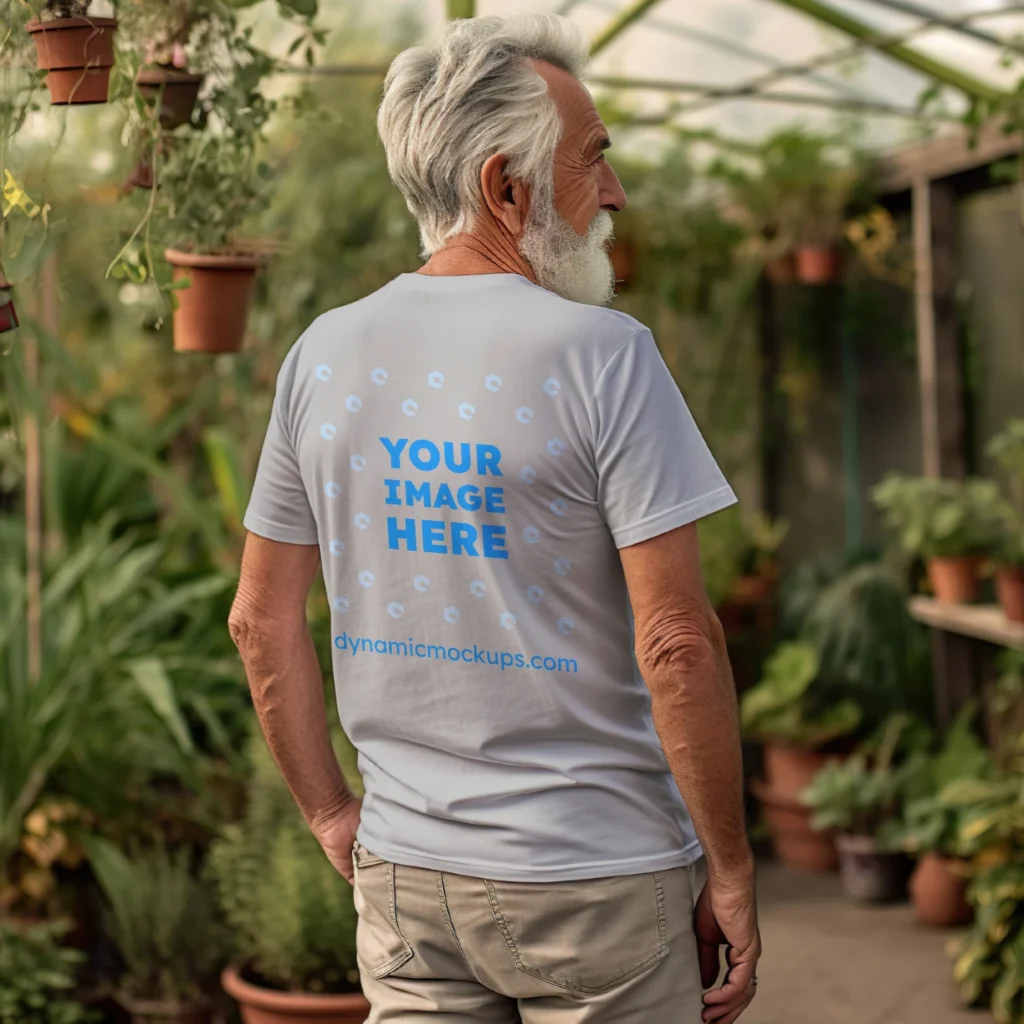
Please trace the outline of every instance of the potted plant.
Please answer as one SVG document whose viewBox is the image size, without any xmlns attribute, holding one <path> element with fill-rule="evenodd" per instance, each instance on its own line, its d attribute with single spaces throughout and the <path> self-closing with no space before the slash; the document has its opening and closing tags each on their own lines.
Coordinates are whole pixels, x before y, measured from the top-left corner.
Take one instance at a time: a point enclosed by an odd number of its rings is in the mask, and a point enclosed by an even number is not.
<svg viewBox="0 0 1024 1024">
<path fill-rule="evenodd" d="M 995 582 L 998 599 L 1005 614 L 1011 621 L 1024 622 L 1024 417 L 1008 421 L 1003 430 L 991 438 L 986 448 L 986 454 L 997 462 L 1007 477 L 1012 505 L 1007 515 L 1004 542 L 997 552 Z"/>
<path fill-rule="evenodd" d="M 107 101 L 111 68 L 115 64 L 113 40 L 117 27 L 117 18 L 89 16 L 90 0 L 32 0 L 36 17 L 25 26 L 36 46 L 39 68 L 47 70 L 46 78 L 52 105 L 74 105 L 103 103 Z"/>
<path fill-rule="evenodd" d="M 133 5 L 124 14 L 125 29 L 138 38 L 145 38 L 144 62 L 134 76 L 135 85 L 146 104 L 147 111 L 157 119 L 160 129 L 170 132 L 191 120 L 204 78 L 204 74 L 189 72 L 186 48 L 194 25 L 202 18 L 210 15 L 211 11 L 201 5 L 200 0 L 164 0 L 158 4 L 142 3 Z"/>
<path fill-rule="evenodd" d="M 355 952 L 356 915 L 351 888 L 330 864 L 302 817 L 260 736 L 251 743 L 252 772 L 247 810 L 242 822 L 226 827 L 211 849 L 210 862 L 225 920 L 232 931 L 238 960 L 222 974 L 223 989 L 238 1002 L 245 1024 L 289 1024 L 296 1019 L 336 1024 L 363 1024 L 370 1007 L 360 991 Z"/>
<path fill-rule="evenodd" d="M 895 532 L 905 554 L 925 558 L 929 578 L 937 600 L 949 603 L 966 603 L 976 599 L 979 591 L 978 570 L 981 560 L 995 548 L 1001 535 L 1004 505 L 994 482 L 982 479 L 959 480 L 891 475 L 873 489 L 873 500 L 883 513 L 886 525 Z"/>
<path fill-rule="evenodd" d="M 0 916 L 0 1021 L 22 1024 L 91 1024 L 99 1020 L 97 1016 L 73 997 L 77 982 L 76 975 L 85 958 L 81 952 L 59 945 L 69 929 L 65 922 L 50 922 L 25 924 Z"/>
<path fill-rule="evenodd" d="M 844 761 L 826 764 L 802 795 L 802 800 L 813 812 L 812 825 L 815 829 L 835 832 L 843 887 L 848 896 L 860 902 L 890 902 L 905 897 L 909 867 L 908 857 L 884 838 L 886 828 L 901 815 L 907 777 L 916 767 L 911 760 L 901 766 L 894 764 L 898 745 L 906 724 L 904 716 L 893 716 L 875 751 L 865 747 Z"/>
<path fill-rule="evenodd" d="M 160 236 L 166 243 L 162 264 L 146 243 L 141 259 L 144 277 L 156 281 L 174 297 L 174 345 L 176 352 L 238 352 L 244 340 L 256 273 L 267 262 L 267 248 L 246 238 L 242 230 L 262 213 L 269 202 L 271 169 L 257 154 L 267 122 L 277 103 L 263 95 L 263 81 L 276 65 L 275 59 L 254 44 L 251 31 L 238 24 L 238 8 L 251 5 L 249 0 L 205 6 L 188 22 L 193 6 L 184 6 L 189 41 L 186 59 L 191 52 L 216 54 L 221 70 L 215 85 L 204 98 L 204 130 L 171 136 L 153 129 L 152 117 L 139 128 L 139 135 L 150 143 L 142 159 L 157 195 L 144 203 L 139 223 L 110 267 L 113 273 L 134 279 L 139 271 L 138 239 Z M 322 38 L 318 31 L 308 26 L 317 4 L 279 1 L 280 10 L 308 14 L 301 20 L 309 29 L 294 42 Z M 307 45 L 307 60 L 312 60 L 311 44 Z"/>
<path fill-rule="evenodd" d="M 963 809 L 960 837 L 961 848 L 970 859 L 968 899 L 976 911 L 973 927 L 952 950 L 955 957 L 954 976 L 964 1000 L 970 1006 L 987 1006 L 999 1024 L 1016 1024 L 1024 1018 L 1024 878 L 1024 749 L 1018 734 L 1013 755 L 989 780 L 963 780 L 948 787 L 946 798 Z"/>
<path fill-rule="evenodd" d="M 861 709 L 851 700 L 833 700 L 814 687 L 820 671 L 815 649 L 806 643 L 787 643 L 780 646 L 766 661 L 762 679 L 741 698 L 741 719 L 744 736 L 764 742 L 765 781 L 754 788 L 762 804 L 778 857 L 791 866 L 824 871 L 835 869 L 835 853 L 830 837 L 811 829 L 810 814 L 798 798 L 824 764 L 834 755 L 824 752 L 829 743 L 854 732 L 861 720 Z"/>
<path fill-rule="evenodd" d="M 956 798 L 956 784 L 968 780 L 985 780 L 991 777 L 994 767 L 991 757 L 972 730 L 976 709 L 969 705 L 958 716 L 948 733 L 941 749 L 922 763 L 920 772 L 909 782 L 903 820 L 894 824 L 888 838 L 890 845 L 897 846 L 918 859 L 909 887 L 917 919 L 924 924 L 937 927 L 953 927 L 967 924 L 974 916 L 966 898 L 966 875 L 961 834 L 967 809 Z"/>
<path fill-rule="evenodd" d="M 226 951 L 226 933 L 217 919 L 211 888 L 201 881 L 188 850 L 171 851 L 161 846 L 148 851 L 134 851 L 129 857 L 109 842 L 94 837 L 87 841 L 88 858 L 109 906 L 110 932 L 125 967 L 118 982 L 118 1000 L 136 1024 L 209 1024 L 212 1015 L 209 994 L 213 989 Z"/>
</svg>

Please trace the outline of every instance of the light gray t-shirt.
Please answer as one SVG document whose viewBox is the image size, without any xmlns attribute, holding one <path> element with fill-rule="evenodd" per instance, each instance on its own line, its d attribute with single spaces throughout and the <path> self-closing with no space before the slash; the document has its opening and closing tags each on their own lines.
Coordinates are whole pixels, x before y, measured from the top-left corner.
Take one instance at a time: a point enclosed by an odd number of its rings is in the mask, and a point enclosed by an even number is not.
<svg viewBox="0 0 1024 1024">
<path fill-rule="evenodd" d="M 303 335 L 284 362 L 245 527 L 282 543 L 319 544 L 332 615 L 336 689 L 342 725 L 356 747 L 366 790 L 358 841 L 376 854 L 397 863 L 507 881 L 557 881 L 664 870 L 698 859 L 700 847 L 653 727 L 648 691 L 635 669 L 630 611 L 618 550 L 719 511 L 735 501 L 646 328 L 620 312 L 572 303 L 515 275 L 448 277 L 404 275 L 370 297 L 322 316 Z"/>
</svg>

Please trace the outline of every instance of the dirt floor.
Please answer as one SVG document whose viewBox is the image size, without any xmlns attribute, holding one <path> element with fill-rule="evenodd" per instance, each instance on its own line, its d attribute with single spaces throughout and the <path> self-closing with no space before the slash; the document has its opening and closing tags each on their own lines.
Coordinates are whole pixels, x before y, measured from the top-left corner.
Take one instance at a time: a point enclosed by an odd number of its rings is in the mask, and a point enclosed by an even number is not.
<svg viewBox="0 0 1024 1024">
<path fill-rule="evenodd" d="M 843 899 L 837 878 L 799 874 L 768 864 L 760 872 L 761 927 L 765 950 L 759 971 L 759 995 L 741 1019 L 741 1024 L 984 1024 L 992 1018 L 986 1013 L 962 1009 L 951 979 L 951 963 L 944 949 L 953 933 L 928 930 L 916 925 L 909 905 L 861 908 Z"/>
</svg>

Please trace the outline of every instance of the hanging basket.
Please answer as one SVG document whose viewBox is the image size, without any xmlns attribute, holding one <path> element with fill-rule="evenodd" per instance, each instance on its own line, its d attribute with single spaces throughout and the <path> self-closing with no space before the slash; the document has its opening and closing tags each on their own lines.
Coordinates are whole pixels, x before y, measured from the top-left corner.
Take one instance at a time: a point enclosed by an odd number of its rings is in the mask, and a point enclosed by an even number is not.
<svg viewBox="0 0 1024 1024">
<path fill-rule="evenodd" d="M 797 280 L 804 285 L 821 286 L 836 283 L 841 279 L 843 268 L 843 253 L 838 247 L 827 245 L 803 245 L 796 250 L 795 256 Z"/>
<path fill-rule="evenodd" d="M 203 74 L 192 74 L 172 68 L 157 67 L 140 70 L 135 81 L 140 92 L 151 108 L 159 103 L 158 115 L 160 127 L 166 131 L 171 131 L 190 121 L 204 78 Z"/>
<path fill-rule="evenodd" d="M 188 280 L 189 286 L 175 292 L 178 305 L 173 317 L 174 350 L 180 352 L 232 353 L 240 350 L 244 341 L 256 272 L 265 265 L 267 257 L 259 253 L 218 255 L 199 254 L 168 249 L 164 255 L 173 268 L 174 281 Z"/>
<path fill-rule="evenodd" d="M 53 105 L 78 105 L 107 103 L 110 73 L 114 63 L 113 38 L 118 21 L 113 18 L 59 18 L 46 21 L 32 20 L 26 27 L 36 46 L 39 68 L 47 70 L 47 83 Z"/>
<path fill-rule="evenodd" d="M 0 280 L 0 334 L 12 331 L 20 327 L 10 287 Z"/>
</svg>

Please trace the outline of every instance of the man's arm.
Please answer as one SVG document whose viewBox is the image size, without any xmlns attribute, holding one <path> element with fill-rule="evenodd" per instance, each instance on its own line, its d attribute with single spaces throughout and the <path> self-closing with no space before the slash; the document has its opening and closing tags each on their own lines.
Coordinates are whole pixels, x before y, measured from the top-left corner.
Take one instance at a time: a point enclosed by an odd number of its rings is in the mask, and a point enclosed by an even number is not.
<svg viewBox="0 0 1024 1024">
<path fill-rule="evenodd" d="M 710 970 L 707 945 L 723 941 L 715 935 L 715 922 L 730 946 L 730 971 L 722 988 L 707 995 L 704 1020 L 730 1024 L 749 1003 L 760 942 L 757 930 L 753 859 L 745 833 L 742 764 L 736 695 L 722 629 L 708 599 L 700 569 L 696 524 L 690 524 L 620 551 L 634 616 L 637 663 L 652 695 L 653 718 L 670 768 L 689 811 L 706 857 L 710 881 L 698 904 L 697 925 L 705 971 Z M 711 977 L 717 976 L 717 947 Z"/>
<path fill-rule="evenodd" d="M 276 762 L 306 820 L 339 872 L 352 881 L 351 850 L 355 837 L 360 804 L 343 779 L 329 736 L 321 672 L 305 613 L 306 599 L 320 562 L 317 546 L 280 543 L 250 533 L 245 544 L 239 586 L 229 619 L 229 631 L 241 655 L 261 727 Z"/>
</svg>

